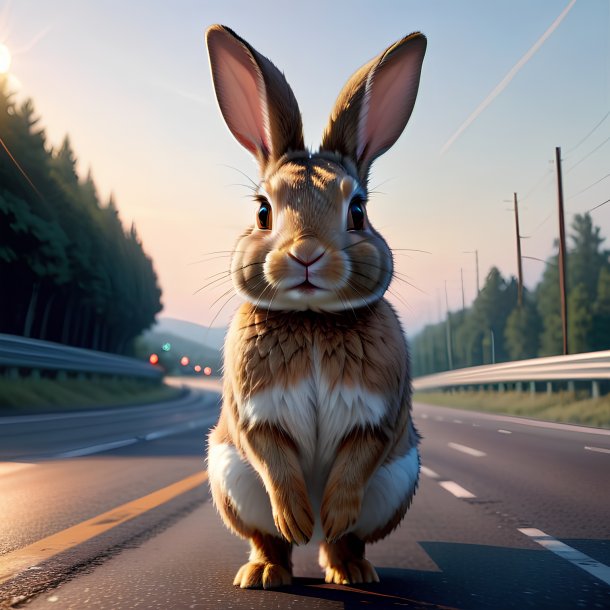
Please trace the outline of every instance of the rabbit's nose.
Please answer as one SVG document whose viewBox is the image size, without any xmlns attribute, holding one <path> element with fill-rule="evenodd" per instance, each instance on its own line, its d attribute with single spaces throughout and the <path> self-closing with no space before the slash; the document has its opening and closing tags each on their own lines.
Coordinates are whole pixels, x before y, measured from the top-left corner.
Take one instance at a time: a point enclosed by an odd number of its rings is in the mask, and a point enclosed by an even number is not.
<svg viewBox="0 0 610 610">
<path fill-rule="evenodd" d="M 309 266 L 318 261 L 324 254 L 325 250 L 317 240 L 308 238 L 300 240 L 292 245 L 288 252 L 289 256 L 304 266 Z"/>
</svg>

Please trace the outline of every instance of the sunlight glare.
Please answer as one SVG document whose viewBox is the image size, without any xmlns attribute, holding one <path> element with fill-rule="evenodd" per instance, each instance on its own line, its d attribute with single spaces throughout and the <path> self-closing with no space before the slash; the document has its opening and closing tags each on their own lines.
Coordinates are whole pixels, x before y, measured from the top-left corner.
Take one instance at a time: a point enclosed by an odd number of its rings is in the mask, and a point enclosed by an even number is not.
<svg viewBox="0 0 610 610">
<path fill-rule="evenodd" d="M 5 74 L 9 71 L 11 63 L 11 55 L 9 50 L 7 46 L 1 43 L 0 44 L 0 74 Z"/>
</svg>

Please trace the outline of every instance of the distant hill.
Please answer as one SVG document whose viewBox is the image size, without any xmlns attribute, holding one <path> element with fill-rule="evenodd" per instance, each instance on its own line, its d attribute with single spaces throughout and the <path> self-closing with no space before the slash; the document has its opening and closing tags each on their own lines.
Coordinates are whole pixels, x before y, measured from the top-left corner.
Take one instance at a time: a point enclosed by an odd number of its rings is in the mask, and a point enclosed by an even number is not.
<svg viewBox="0 0 610 610">
<path fill-rule="evenodd" d="M 160 333 L 158 334 L 168 333 L 188 340 L 203 345 L 210 347 L 218 351 L 222 349 L 227 328 L 225 327 L 214 327 L 210 328 L 205 326 L 190 322 L 173 318 L 165 317 L 161 317 L 149 332 Z"/>
</svg>

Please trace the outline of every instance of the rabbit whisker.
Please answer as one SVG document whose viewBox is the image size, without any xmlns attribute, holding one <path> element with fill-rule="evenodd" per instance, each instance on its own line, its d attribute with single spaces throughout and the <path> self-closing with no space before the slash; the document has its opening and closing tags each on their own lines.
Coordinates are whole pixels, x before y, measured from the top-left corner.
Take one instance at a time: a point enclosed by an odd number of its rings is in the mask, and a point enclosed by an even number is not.
<svg viewBox="0 0 610 610">
<path fill-rule="evenodd" d="M 230 297 L 229 297 L 214 316 L 208 328 L 211 329 L 214 323 L 220 314 L 226 306 L 231 300 L 237 296 L 236 292 Z"/>
</svg>

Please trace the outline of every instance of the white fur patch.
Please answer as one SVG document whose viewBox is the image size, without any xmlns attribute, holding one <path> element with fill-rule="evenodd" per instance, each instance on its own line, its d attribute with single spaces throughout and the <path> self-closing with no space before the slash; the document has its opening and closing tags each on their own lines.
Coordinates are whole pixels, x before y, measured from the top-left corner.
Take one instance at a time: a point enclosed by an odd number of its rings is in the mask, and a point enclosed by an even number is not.
<svg viewBox="0 0 610 610">
<path fill-rule="evenodd" d="M 279 535 L 273 519 L 270 501 L 263 484 L 260 478 L 250 464 L 242 460 L 234 446 L 225 443 L 210 446 L 208 454 L 208 478 L 218 484 L 224 493 L 229 497 L 241 520 L 248 526 L 268 534 Z"/>
<path fill-rule="evenodd" d="M 302 467 L 307 481 L 312 475 L 326 475 L 335 459 L 337 443 L 355 427 L 375 426 L 380 422 L 386 410 L 384 397 L 359 387 L 347 388 L 339 385 L 332 389 L 320 374 L 321 379 L 316 383 L 309 378 L 289 388 L 275 388 L 254 394 L 239 406 L 240 415 L 252 425 L 263 423 L 275 424 L 286 430 L 297 443 Z"/>
<path fill-rule="evenodd" d="M 419 456 L 417 447 L 412 447 L 407 454 L 378 469 L 371 479 L 365 491 L 360 517 L 352 530 L 356 535 L 363 537 L 386 525 L 390 520 L 407 497 L 413 494 L 419 475 Z"/>
</svg>

